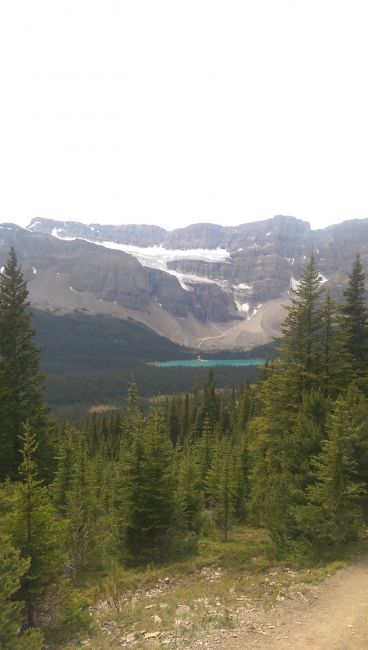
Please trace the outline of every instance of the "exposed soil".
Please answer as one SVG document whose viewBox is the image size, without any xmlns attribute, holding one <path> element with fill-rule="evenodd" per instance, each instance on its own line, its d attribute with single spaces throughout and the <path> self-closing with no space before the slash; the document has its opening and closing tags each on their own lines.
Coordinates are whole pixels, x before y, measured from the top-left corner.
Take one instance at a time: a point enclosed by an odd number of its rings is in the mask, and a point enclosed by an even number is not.
<svg viewBox="0 0 368 650">
<path fill-rule="evenodd" d="M 368 558 L 363 558 L 349 567 L 339 571 L 320 585 L 311 587 L 307 592 L 296 592 L 293 599 L 281 602 L 267 612 L 260 609 L 253 610 L 239 609 L 235 627 L 229 630 L 222 630 L 208 637 L 204 637 L 187 646 L 187 650 L 202 648 L 230 650 L 368 650 Z"/>
</svg>

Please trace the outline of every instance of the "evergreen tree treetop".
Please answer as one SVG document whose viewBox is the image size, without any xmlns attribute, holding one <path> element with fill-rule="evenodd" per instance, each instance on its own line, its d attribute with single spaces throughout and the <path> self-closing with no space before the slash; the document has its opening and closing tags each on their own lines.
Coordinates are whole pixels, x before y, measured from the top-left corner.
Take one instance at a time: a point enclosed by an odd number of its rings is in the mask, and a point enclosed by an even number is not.
<svg viewBox="0 0 368 650">
<path fill-rule="evenodd" d="M 368 311 L 366 305 L 365 275 L 359 254 L 357 254 L 348 285 L 344 291 L 345 304 L 341 306 L 342 325 L 346 350 L 352 360 L 353 368 L 360 373 L 367 373 L 368 351 Z"/>
<path fill-rule="evenodd" d="M 289 385 L 291 390 L 293 384 L 301 398 L 301 391 L 313 387 L 318 380 L 319 367 L 321 316 L 319 305 L 321 290 L 321 277 L 317 269 L 315 258 L 312 254 L 310 260 L 306 265 L 297 288 L 293 292 L 290 305 L 286 306 L 287 315 L 281 327 L 283 337 L 279 346 L 280 355 L 283 365 L 291 374 Z"/>
<path fill-rule="evenodd" d="M 27 285 L 23 278 L 21 269 L 18 265 L 15 250 L 11 247 L 8 260 L 0 277 L 0 473 L 0 480 L 8 477 L 12 479 L 17 478 L 17 469 L 20 463 L 20 437 L 24 430 L 24 424 L 27 420 L 38 435 L 39 447 L 39 458 L 44 457 L 44 467 L 46 463 L 46 409 L 42 399 L 43 377 L 39 363 L 39 350 L 34 342 L 34 331 L 31 324 L 31 316 Z"/>
</svg>

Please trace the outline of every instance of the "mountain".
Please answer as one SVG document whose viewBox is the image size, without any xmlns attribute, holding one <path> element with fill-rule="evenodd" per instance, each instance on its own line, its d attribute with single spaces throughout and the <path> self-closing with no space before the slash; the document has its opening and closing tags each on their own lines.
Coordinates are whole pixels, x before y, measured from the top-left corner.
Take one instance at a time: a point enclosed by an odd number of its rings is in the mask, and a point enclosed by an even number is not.
<svg viewBox="0 0 368 650">
<path fill-rule="evenodd" d="M 31 302 L 34 308 L 60 315 L 82 310 L 84 314 L 106 316 L 140 323 L 177 344 L 208 350 L 239 348 L 246 350 L 269 341 L 277 335 L 291 287 L 295 287 L 307 258 L 314 250 L 323 280 L 334 294 L 341 291 L 357 251 L 361 252 L 363 264 L 368 266 L 368 220 L 352 220 L 320 230 L 312 230 L 308 222 L 282 215 L 262 221 L 231 227 L 202 223 L 170 231 L 156 226 L 142 225 L 122 225 L 118 226 L 56 221 L 49 219 L 33 219 L 26 230 L 8 223 L 0 225 L 0 266 L 5 263 L 10 244 L 14 245 L 29 286 Z"/>
</svg>

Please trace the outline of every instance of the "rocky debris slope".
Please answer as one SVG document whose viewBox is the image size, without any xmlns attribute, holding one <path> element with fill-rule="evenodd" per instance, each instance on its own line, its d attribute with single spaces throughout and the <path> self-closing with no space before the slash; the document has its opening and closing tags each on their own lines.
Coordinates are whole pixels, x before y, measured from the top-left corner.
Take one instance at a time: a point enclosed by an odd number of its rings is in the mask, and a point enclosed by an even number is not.
<svg viewBox="0 0 368 650">
<path fill-rule="evenodd" d="M 326 573 L 328 568 L 296 570 L 278 564 L 263 571 L 240 569 L 236 572 L 228 568 L 205 565 L 193 573 L 180 576 L 161 578 L 151 585 L 132 591 L 126 590 L 123 595 L 110 591 L 106 598 L 96 603 L 91 609 L 95 625 L 95 636 L 82 641 L 83 645 L 93 648 L 105 647 L 107 641 L 109 648 L 130 648 L 145 649 L 165 647 L 189 650 L 209 649 L 234 650 L 252 649 L 267 650 L 335 650 L 339 649 L 366 650 L 368 639 L 368 607 L 366 596 L 368 585 L 368 563 L 366 557 L 336 572 L 336 566 L 330 565 L 335 574 Z"/>
</svg>

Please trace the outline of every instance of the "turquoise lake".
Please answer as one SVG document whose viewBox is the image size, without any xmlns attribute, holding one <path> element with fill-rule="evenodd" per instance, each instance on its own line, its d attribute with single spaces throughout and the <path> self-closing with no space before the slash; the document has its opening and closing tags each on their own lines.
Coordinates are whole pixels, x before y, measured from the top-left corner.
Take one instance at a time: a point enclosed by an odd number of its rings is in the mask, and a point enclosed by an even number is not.
<svg viewBox="0 0 368 650">
<path fill-rule="evenodd" d="M 197 359 L 193 360 L 180 360 L 160 362 L 158 361 L 150 363 L 149 365 L 153 365 L 157 367 L 169 368 L 170 367 L 180 367 L 201 368 L 205 368 L 223 366 L 233 367 L 250 366 L 260 366 L 265 365 L 266 361 L 265 359 L 222 359 L 200 360 Z"/>
</svg>

